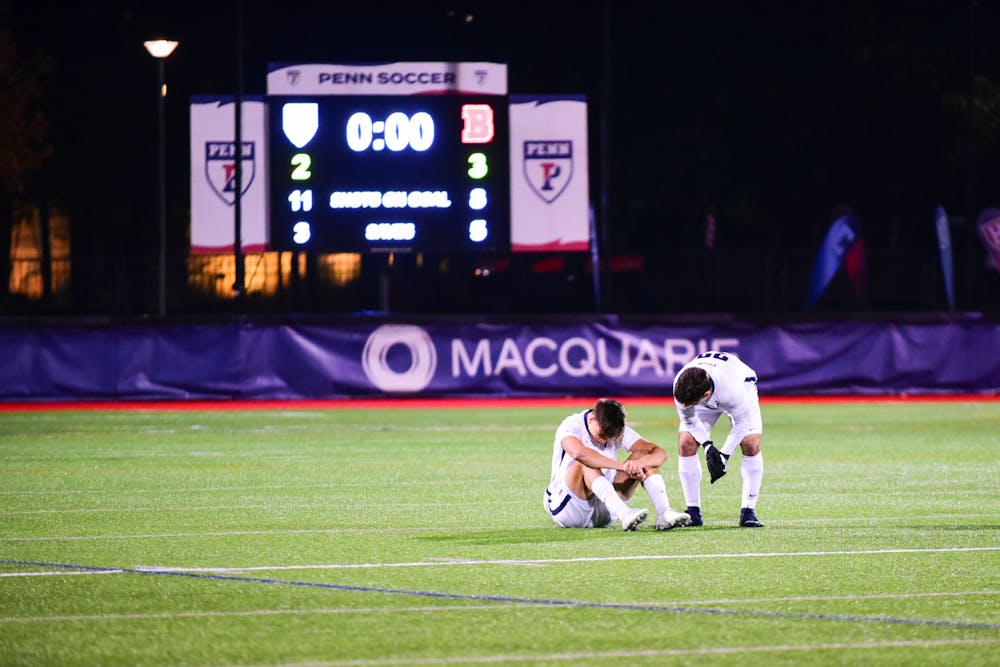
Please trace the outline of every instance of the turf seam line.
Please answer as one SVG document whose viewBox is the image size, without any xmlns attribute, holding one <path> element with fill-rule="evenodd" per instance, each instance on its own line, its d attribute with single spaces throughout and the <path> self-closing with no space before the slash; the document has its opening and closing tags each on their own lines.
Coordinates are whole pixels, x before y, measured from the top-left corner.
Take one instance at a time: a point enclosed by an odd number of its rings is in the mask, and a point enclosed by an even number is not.
<svg viewBox="0 0 1000 667">
<path fill-rule="evenodd" d="M 280 566 L 261 566 L 222 568 L 178 568 L 161 566 L 135 567 L 139 570 L 155 570 L 161 572 L 179 572 L 220 573 L 306 569 L 366 569 L 408 567 L 424 567 L 492 565 L 547 565 L 586 562 L 705 559 L 790 557 L 807 556 L 843 556 L 866 555 L 943 553 L 1000 551 L 1000 545 L 979 547 L 945 547 L 918 549 L 892 549 L 837 551 L 717 553 L 713 554 L 650 554 L 646 555 L 575 557 L 555 559 L 502 559 L 490 560 L 458 559 L 385 563 L 354 563 Z"/>
<path fill-rule="evenodd" d="M 438 599 L 485 601 L 573 608 L 593 608 L 629 611 L 637 611 L 779 618 L 906 625 L 992 629 L 1000 629 L 1000 624 L 929 619 L 911 619 L 888 617 L 871 617 L 848 615 L 776 612 L 761 610 L 733 610 L 729 609 L 676 607 L 621 603 L 612 603 L 466 594 L 434 591 L 423 591 L 263 578 L 245 577 L 187 572 L 102 567 L 59 563 L 7 560 L 0 560 L 0 564 L 91 571 L 105 571 L 119 569 L 121 573 L 154 576 L 169 576 L 202 580 L 304 587 L 331 590 L 410 596 Z"/>
<path fill-rule="evenodd" d="M 992 645 L 998 643 L 993 640 L 907 640 L 805 645 L 784 644 L 757 646 L 740 646 L 674 649 L 658 649 L 555 653 L 516 654 L 443 657 L 400 657 L 297 663 L 287 663 L 282 667 L 385 667 L 403 665 L 455 665 L 478 664 L 535 663 L 553 661 L 592 661 L 605 659 L 648 658 L 679 656 L 709 656 L 751 653 L 763 654 L 768 653 L 861 650 L 888 648 L 926 648 L 931 647 Z"/>
</svg>

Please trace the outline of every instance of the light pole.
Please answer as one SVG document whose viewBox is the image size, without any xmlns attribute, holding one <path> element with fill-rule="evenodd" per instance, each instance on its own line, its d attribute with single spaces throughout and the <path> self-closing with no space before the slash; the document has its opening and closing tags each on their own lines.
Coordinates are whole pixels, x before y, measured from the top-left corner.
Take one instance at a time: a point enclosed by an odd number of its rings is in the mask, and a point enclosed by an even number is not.
<svg viewBox="0 0 1000 667">
<path fill-rule="evenodd" d="M 165 105 L 166 87 L 164 71 L 164 61 L 177 48 L 178 42 L 169 40 L 158 39 L 143 42 L 145 47 L 151 56 L 157 59 L 158 67 L 159 89 L 158 93 L 159 157 L 159 238 L 158 313 L 161 318 L 166 315 L 166 205 L 165 182 Z"/>
</svg>

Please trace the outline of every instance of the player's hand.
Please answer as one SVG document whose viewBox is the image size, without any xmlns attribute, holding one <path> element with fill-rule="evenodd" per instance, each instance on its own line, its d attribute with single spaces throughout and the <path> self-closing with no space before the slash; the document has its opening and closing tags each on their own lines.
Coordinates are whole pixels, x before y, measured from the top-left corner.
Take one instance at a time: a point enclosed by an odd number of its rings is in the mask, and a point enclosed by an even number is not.
<svg viewBox="0 0 1000 667">
<path fill-rule="evenodd" d="M 632 460 L 626 460 L 623 465 L 623 471 L 632 478 L 640 481 L 644 481 L 646 476 L 642 465 L 638 461 Z"/>
<path fill-rule="evenodd" d="M 706 464 L 711 477 L 712 484 L 726 474 L 727 470 L 727 462 L 729 457 L 718 450 L 712 441 L 707 441 L 704 443 Z"/>
</svg>

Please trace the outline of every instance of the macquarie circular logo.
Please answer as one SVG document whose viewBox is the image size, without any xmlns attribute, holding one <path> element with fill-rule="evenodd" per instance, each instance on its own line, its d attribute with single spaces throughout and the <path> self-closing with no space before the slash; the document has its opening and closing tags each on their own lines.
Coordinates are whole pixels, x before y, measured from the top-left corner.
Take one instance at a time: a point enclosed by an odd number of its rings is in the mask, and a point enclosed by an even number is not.
<svg viewBox="0 0 1000 667">
<path fill-rule="evenodd" d="M 383 325 L 374 330 L 367 339 L 362 356 L 362 364 L 364 372 L 373 385 L 385 392 L 414 392 L 422 390 L 429 384 L 435 373 L 437 362 L 436 351 L 430 336 L 423 328 L 411 325 Z"/>
</svg>

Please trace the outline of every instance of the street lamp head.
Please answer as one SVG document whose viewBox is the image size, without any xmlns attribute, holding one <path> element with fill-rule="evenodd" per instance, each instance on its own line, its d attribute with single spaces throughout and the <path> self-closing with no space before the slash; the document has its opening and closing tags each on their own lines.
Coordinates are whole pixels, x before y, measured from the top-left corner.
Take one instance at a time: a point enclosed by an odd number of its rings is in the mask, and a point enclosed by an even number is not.
<svg viewBox="0 0 1000 667">
<path fill-rule="evenodd" d="M 151 56 L 155 58 L 162 59 L 166 58 L 171 55 L 174 50 L 178 46 L 179 42 L 170 40 L 158 39 L 143 42 L 145 47 Z"/>
</svg>

